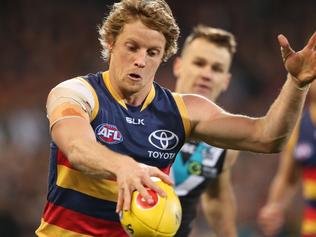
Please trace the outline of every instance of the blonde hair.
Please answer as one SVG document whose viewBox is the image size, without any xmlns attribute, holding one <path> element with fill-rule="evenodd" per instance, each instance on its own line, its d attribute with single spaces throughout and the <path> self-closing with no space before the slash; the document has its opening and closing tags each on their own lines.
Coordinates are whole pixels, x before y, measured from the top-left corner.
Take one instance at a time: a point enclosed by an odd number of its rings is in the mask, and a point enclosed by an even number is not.
<svg viewBox="0 0 316 237">
<path fill-rule="evenodd" d="M 226 48 L 232 56 L 236 51 L 236 46 L 237 44 L 234 35 L 229 32 L 222 29 L 211 27 L 210 27 L 203 25 L 199 25 L 195 27 L 194 27 L 192 32 L 186 39 L 182 50 L 182 54 L 188 46 L 188 45 L 192 43 L 195 39 L 200 38 L 206 39 L 208 42 L 213 43 L 218 46 Z"/>
<path fill-rule="evenodd" d="M 179 28 L 167 3 L 163 0 L 122 0 L 121 2 L 113 4 L 112 8 L 108 16 L 104 20 L 101 27 L 99 29 L 99 40 L 103 48 L 102 53 L 104 59 L 109 61 L 109 54 L 108 45 L 115 42 L 118 36 L 122 31 L 125 24 L 130 23 L 136 20 L 141 20 L 144 25 L 151 29 L 161 32 L 164 36 L 166 40 L 165 53 L 164 51 L 163 61 L 165 61 L 177 52 L 177 41 L 180 33 Z"/>
</svg>

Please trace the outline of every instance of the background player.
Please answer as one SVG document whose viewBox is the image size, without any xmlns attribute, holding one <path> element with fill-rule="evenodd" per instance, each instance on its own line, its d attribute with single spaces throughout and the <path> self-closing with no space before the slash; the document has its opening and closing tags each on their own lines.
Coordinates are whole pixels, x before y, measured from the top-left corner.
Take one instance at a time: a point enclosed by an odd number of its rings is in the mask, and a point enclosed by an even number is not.
<svg viewBox="0 0 316 237">
<path fill-rule="evenodd" d="M 236 159 L 238 152 L 214 147 L 202 142 L 192 140 L 184 144 L 178 155 L 172 168 L 172 175 L 175 182 L 175 188 L 176 192 L 180 198 L 183 213 L 181 226 L 175 236 L 188 236 L 192 228 L 193 221 L 196 215 L 197 204 L 201 196 L 202 208 L 209 224 L 216 234 L 223 237 L 232 237 L 237 236 L 237 230 L 235 221 L 236 213 L 235 201 L 230 179 L 231 168 Z M 230 68 L 233 56 L 236 50 L 236 44 L 234 36 L 230 33 L 221 29 L 199 25 L 193 29 L 193 31 L 186 39 L 180 56 L 175 59 L 174 66 L 174 74 L 177 78 L 175 91 L 179 93 L 194 93 L 202 95 L 215 102 L 219 95 L 226 90 L 229 85 L 231 79 Z"/>
<path fill-rule="evenodd" d="M 316 237 L 316 83 L 313 83 L 309 95 L 310 101 L 309 106 L 305 109 L 301 120 L 294 131 L 286 148 L 282 153 L 278 171 L 272 183 L 266 205 L 260 211 L 258 220 L 263 231 L 266 236 L 273 236 L 277 235 L 285 221 L 286 217 L 286 209 L 290 206 L 290 202 L 298 188 L 300 181 L 302 181 L 303 187 L 303 195 L 305 200 L 304 205 L 304 215 L 301 230 L 301 237 Z"/>
</svg>

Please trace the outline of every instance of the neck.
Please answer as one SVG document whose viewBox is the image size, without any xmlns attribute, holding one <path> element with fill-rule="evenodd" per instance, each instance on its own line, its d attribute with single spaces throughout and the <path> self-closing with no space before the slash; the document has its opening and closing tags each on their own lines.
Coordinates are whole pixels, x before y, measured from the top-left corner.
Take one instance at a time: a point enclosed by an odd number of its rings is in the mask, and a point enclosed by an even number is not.
<svg viewBox="0 0 316 237">
<path fill-rule="evenodd" d="M 124 102 L 125 103 L 129 105 L 135 106 L 139 106 L 143 103 L 146 98 L 146 97 L 148 94 L 147 92 L 146 96 L 140 96 L 136 94 L 132 94 L 127 96 L 122 97 Z"/>
<path fill-rule="evenodd" d="M 141 88 L 143 89 L 137 91 L 137 89 L 133 90 L 133 88 L 127 89 L 118 85 L 113 81 L 113 77 L 110 76 L 110 85 L 112 88 L 113 92 L 117 98 L 124 102 L 126 104 L 128 104 L 134 106 L 139 106 L 143 103 L 150 92 L 151 88 L 152 85 L 149 85 L 148 88 Z"/>
</svg>

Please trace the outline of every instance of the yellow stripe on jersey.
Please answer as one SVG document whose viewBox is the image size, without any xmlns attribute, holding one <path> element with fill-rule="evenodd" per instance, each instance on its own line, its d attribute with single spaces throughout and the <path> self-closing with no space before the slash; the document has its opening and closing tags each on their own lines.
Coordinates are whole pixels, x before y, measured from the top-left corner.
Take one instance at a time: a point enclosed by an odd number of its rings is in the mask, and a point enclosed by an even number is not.
<svg viewBox="0 0 316 237">
<path fill-rule="evenodd" d="M 304 180 L 303 186 L 304 198 L 309 199 L 315 199 L 316 201 L 316 179 L 315 181 L 311 180 L 306 180 L 305 182 Z"/>
<path fill-rule="evenodd" d="M 147 108 L 150 103 L 152 102 L 155 97 L 155 93 L 156 94 L 154 86 L 152 85 L 149 95 L 146 97 L 146 99 L 143 104 L 141 111 L 142 111 L 146 108 Z"/>
<path fill-rule="evenodd" d="M 186 106 L 180 94 L 176 93 L 172 93 L 172 94 L 174 98 L 180 113 L 181 117 L 182 117 L 182 121 L 184 126 L 186 138 L 188 138 L 191 132 L 191 124 L 188 113 Z"/>
<path fill-rule="evenodd" d="M 311 115 L 311 119 L 314 125 L 316 124 L 316 104 L 314 104 L 312 103 L 309 108 L 310 114 Z"/>
<path fill-rule="evenodd" d="M 40 227 L 35 232 L 38 237 L 49 237 L 53 236 L 72 237 L 92 237 L 89 235 L 85 235 L 67 230 L 64 229 L 55 225 L 49 224 L 42 219 Z M 45 231 L 41 231 L 44 229 L 45 229 Z M 45 232 L 45 234 L 43 233 L 40 232 Z"/>
<path fill-rule="evenodd" d="M 311 235 L 316 234 L 316 221 L 310 220 L 304 220 L 302 226 L 302 234 L 309 235 Z"/>
<path fill-rule="evenodd" d="M 109 71 L 106 71 L 102 73 L 103 79 L 106 86 L 109 91 L 115 100 L 123 107 L 127 110 L 127 107 L 123 99 L 121 99 L 119 95 L 117 93 L 112 86 L 110 82 L 109 73 Z"/>
<path fill-rule="evenodd" d="M 58 172 L 57 181 L 57 185 L 63 188 L 71 189 L 88 195 L 94 197 L 105 200 L 110 201 L 117 202 L 118 187 L 116 181 L 95 178 L 85 175 L 78 171 L 74 170 L 62 165 L 58 165 L 57 168 Z"/>
<path fill-rule="evenodd" d="M 301 120 L 299 119 L 292 133 L 286 146 L 286 150 L 290 151 L 292 154 L 294 150 L 299 137 L 299 132 L 300 124 Z"/>
<path fill-rule="evenodd" d="M 99 104 L 98 97 L 94 89 L 90 84 L 90 83 L 85 80 L 82 78 L 78 77 L 79 80 L 84 83 L 92 94 L 94 98 L 95 104 L 95 105 L 92 112 L 91 116 L 91 120 L 89 121 L 93 121 L 95 118 L 99 110 Z"/>
<path fill-rule="evenodd" d="M 107 71 L 102 74 L 104 82 L 109 91 L 115 100 L 123 107 L 127 110 L 127 107 L 124 101 L 118 94 L 112 86 L 110 80 L 108 71 Z M 146 98 L 141 109 L 141 111 L 142 111 L 147 108 L 150 103 L 152 102 L 155 97 L 155 93 L 156 94 L 154 86 L 152 85 L 150 92 Z"/>
</svg>

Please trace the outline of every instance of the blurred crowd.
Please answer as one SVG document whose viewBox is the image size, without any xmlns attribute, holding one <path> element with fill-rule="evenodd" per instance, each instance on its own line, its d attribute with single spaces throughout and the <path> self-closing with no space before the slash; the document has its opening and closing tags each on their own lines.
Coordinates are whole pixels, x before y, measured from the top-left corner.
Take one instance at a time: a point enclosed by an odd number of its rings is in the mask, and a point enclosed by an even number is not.
<svg viewBox="0 0 316 237">
<path fill-rule="evenodd" d="M 46 96 L 53 86 L 66 79 L 91 72 L 106 70 L 107 65 L 102 61 L 98 39 L 97 29 L 113 0 L 54 0 L 2 0 L 0 4 L 0 43 L 1 47 L 0 76 L 0 236 L 34 236 L 34 229 L 38 226 L 44 202 L 47 185 L 48 156 L 50 137 L 45 111 Z M 194 1 L 166 0 L 172 9 L 181 29 L 179 47 L 194 25 L 201 23 L 216 27 L 220 27 L 232 32 L 238 41 L 237 53 L 234 59 L 232 70 L 233 79 L 230 88 L 220 100 L 219 104 L 229 111 L 256 116 L 263 115 L 277 94 L 286 76 L 283 66 L 276 37 L 280 33 L 286 34 L 294 49 L 299 49 L 304 45 L 307 38 L 315 31 L 316 15 L 316 1 L 312 0 L 295 1 L 269 0 L 246 0 L 242 1 L 226 0 L 204 0 Z M 256 215 L 266 198 L 268 186 L 277 167 L 278 155 L 261 155 L 242 152 L 233 171 L 233 181 L 238 207 L 238 221 L 240 236 L 249 237 L 261 236 L 256 224 Z M 299 204 L 294 204 L 289 212 L 288 223 L 284 230 L 284 236 L 296 236 L 301 213 Z M 171 68 L 173 57 L 159 69 L 157 82 L 173 90 L 175 83 Z M 207 230 L 202 216 L 196 236 L 202 236 Z"/>
</svg>

